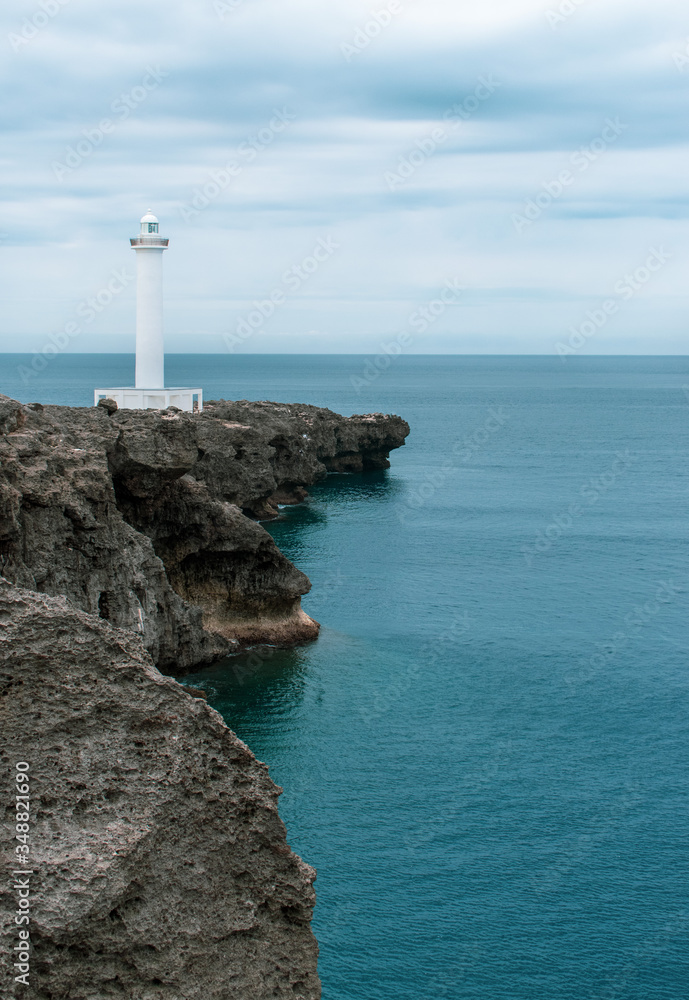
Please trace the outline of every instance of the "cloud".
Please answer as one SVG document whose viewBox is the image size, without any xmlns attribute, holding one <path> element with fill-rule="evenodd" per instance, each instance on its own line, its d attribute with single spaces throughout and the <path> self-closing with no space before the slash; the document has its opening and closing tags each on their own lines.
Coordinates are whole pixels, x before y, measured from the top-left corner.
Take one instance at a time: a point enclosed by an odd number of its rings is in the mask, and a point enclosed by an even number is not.
<svg viewBox="0 0 689 1000">
<path fill-rule="evenodd" d="M 117 266 L 131 261 L 127 243 L 141 213 L 152 204 L 172 242 L 167 256 L 169 344 L 206 348 L 235 324 L 243 303 L 264 294 L 319 236 L 336 236 L 343 249 L 245 349 L 299 350 L 317 340 L 323 350 L 365 350 L 404 321 L 410 302 L 423 301 L 450 275 L 461 275 L 469 285 L 468 306 L 448 311 L 445 329 L 431 330 L 414 350 L 463 349 L 470 343 L 518 351 L 549 350 L 552 330 L 569 317 L 573 303 L 593 298 L 632 256 L 665 239 L 680 262 L 687 236 L 685 119 L 689 80 L 676 53 L 689 52 L 672 0 L 583 2 L 564 18 L 558 2 L 495 0 L 459 6 L 452 0 L 329 0 L 231 0 L 103 0 L 96 6 L 72 0 L 46 0 L 47 17 L 25 0 L 9 0 L 2 11 L 0 78 L 7 98 L 0 113 L 4 135 L 0 227 L 6 309 L 0 349 L 13 350 L 19 336 L 43 343 L 46 331 Z M 647 295 L 654 298 L 667 330 L 649 324 L 640 300 L 616 321 L 616 350 L 629 332 L 629 349 L 674 350 L 685 304 L 679 263 Z M 133 342 L 132 302 L 125 296 L 95 324 L 79 351 Z M 600 139 L 610 119 L 624 124 L 617 139 L 599 151 Z M 515 220 L 537 202 L 538 215 L 520 230 Z M 562 171 L 570 170 L 573 180 L 548 201 Z M 607 330 L 590 348 L 605 353 Z M 285 128 L 274 128 L 275 115 L 288 116 Z"/>
</svg>

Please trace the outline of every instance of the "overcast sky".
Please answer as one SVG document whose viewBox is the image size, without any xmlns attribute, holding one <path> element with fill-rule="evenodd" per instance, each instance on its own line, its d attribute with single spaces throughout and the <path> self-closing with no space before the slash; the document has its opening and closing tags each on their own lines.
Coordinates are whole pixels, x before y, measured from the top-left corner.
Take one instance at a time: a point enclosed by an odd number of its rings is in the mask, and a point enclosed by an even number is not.
<svg viewBox="0 0 689 1000">
<path fill-rule="evenodd" d="M 400 336 L 411 353 L 555 353 L 576 344 L 577 353 L 687 353 L 689 256 L 687 130 L 689 82 L 689 11 L 684 0 L 379 0 L 4 0 L 0 41 L 3 46 L 1 274 L 4 307 L 0 350 L 36 350 L 75 319 L 81 332 L 69 342 L 75 351 L 134 351 L 135 256 L 127 241 L 150 206 L 171 242 L 165 257 L 167 350 L 172 351 L 309 352 L 368 353 Z M 97 295 L 98 310 L 83 304 Z"/>
</svg>

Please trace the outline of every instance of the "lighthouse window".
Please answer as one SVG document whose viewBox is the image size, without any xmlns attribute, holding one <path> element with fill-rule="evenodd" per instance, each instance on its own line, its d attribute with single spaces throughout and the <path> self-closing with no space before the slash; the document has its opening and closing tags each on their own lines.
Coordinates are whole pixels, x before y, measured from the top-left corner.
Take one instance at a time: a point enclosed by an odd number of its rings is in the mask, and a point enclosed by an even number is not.
<svg viewBox="0 0 689 1000">
<path fill-rule="evenodd" d="M 156 223 L 148 223 L 148 232 L 151 233 L 157 233 L 158 231 L 158 224 Z"/>
</svg>

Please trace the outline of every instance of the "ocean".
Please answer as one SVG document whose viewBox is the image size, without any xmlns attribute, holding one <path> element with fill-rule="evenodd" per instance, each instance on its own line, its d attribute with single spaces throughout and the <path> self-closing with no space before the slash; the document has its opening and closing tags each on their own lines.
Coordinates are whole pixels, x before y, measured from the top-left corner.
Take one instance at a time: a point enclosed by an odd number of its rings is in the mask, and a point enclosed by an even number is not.
<svg viewBox="0 0 689 1000">
<path fill-rule="evenodd" d="M 314 586 L 303 607 L 324 626 L 318 642 L 295 650 L 257 649 L 188 678 L 206 689 L 212 703 L 282 785 L 281 810 L 292 848 L 318 869 L 316 920 L 325 1000 L 686 1000 L 689 977 L 689 821 L 688 542 L 689 359 L 682 357 L 398 357 L 380 372 L 358 356 L 171 356 L 167 360 L 168 384 L 202 385 L 206 398 L 264 399 L 327 406 L 341 413 L 395 412 L 409 421 L 412 433 L 387 472 L 330 476 L 311 490 L 310 500 L 265 526 Z M 134 359 L 124 356 L 60 355 L 25 383 L 17 367 L 29 359 L 1 357 L 0 391 L 23 400 L 90 405 L 94 386 L 130 382 Z"/>
</svg>

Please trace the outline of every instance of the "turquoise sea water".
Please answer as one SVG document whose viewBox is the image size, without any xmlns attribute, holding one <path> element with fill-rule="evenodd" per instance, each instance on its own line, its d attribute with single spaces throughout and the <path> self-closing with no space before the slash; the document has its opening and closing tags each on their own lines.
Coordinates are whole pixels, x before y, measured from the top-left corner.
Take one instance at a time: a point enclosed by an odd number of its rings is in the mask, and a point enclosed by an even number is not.
<svg viewBox="0 0 689 1000">
<path fill-rule="evenodd" d="M 322 404 L 344 413 L 382 411 L 402 414 L 413 430 L 388 473 L 330 477 L 312 490 L 312 500 L 267 526 L 283 550 L 313 581 L 303 606 L 324 625 L 319 642 L 293 651 L 258 650 L 193 676 L 285 790 L 280 805 L 292 847 L 319 870 L 315 930 L 320 941 L 324 1000 L 683 1000 L 689 994 L 689 863 L 688 510 L 689 362 L 686 358 L 402 357 L 357 393 L 350 378 L 364 375 L 364 357 L 169 357 L 168 383 L 202 385 L 207 396 Z M 89 405 L 93 386 L 130 381 L 130 357 L 60 356 L 27 387 L 17 373 L 18 356 L 1 357 L 0 391 L 23 399 Z"/>
</svg>

